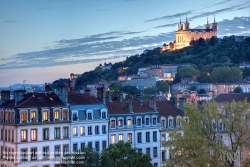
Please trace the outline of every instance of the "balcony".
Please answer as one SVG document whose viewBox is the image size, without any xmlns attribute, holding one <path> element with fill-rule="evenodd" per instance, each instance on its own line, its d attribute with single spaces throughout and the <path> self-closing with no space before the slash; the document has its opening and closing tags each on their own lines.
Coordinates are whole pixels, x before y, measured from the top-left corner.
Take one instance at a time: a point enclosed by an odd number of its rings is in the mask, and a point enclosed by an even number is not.
<svg viewBox="0 0 250 167">
<path fill-rule="evenodd" d="M 60 119 L 55 119 L 55 121 L 60 121 Z"/>
<path fill-rule="evenodd" d="M 22 139 L 21 142 L 27 142 L 27 139 Z"/>
<path fill-rule="evenodd" d="M 64 135 L 63 138 L 69 138 L 69 135 Z"/>
<path fill-rule="evenodd" d="M 43 140 L 49 140 L 49 137 L 44 137 Z"/>
<path fill-rule="evenodd" d="M 31 122 L 36 122 L 36 119 L 35 118 L 31 118 Z"/>
<path fill-rule="evenodd" d="M 63 118 L 64 121 L 68 120 L 68 118 Z"/>
</svg>

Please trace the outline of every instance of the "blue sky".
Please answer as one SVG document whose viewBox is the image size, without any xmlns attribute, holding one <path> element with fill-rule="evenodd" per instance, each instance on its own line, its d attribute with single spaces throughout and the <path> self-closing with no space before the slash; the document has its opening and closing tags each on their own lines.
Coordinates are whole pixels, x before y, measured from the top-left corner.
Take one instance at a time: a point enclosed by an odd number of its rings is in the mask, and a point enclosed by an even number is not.
<svg viewBox="0 0 250 167">
<path fill-rule="evenodd" d="M 92 70 L 101 63 L 108 62 L 117 62 L 123 60 L 125 57 L 141 53 L 146 49 L 152 49 L 174 40 L 174 33 L 181 16 L 184 21 L 187 13 L 191 28 L 203 26 L 206 22 L 208 16 L 210 24 L 213 20 L 213 15 L 216 15 L 216 20 L 218 23 L 218 32 L 219 36 L 232 35 L 250 35 L 250 0 L 214 0 L 206 1 L 194 0 L 190 1 L 182 0 L 171 1 L 165 0 L 59 0 L 45 0 L 41 1 L 27 0 L 18 1 L 16 0 L 0 0 L 0 77 L 1 79 L 0 86 L 9 86 L 10 84 L 21 83 L 25 79 L 27 83 L 38 83 L 51 82 L 59 78 L 68 78 L 71 72 L 80 74 L 86 71 Z"/>
</svg>

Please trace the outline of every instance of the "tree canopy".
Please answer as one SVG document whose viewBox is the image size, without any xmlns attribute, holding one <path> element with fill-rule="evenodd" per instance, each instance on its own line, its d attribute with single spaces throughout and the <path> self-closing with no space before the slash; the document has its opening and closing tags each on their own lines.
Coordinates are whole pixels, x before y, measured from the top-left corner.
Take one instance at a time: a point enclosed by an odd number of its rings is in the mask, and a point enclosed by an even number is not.
<svg viewBox="0 0 250 167">
<path fill-rule="evenodd" d="M 202 166 L 206 166 L 209 164 L 210 167 L 227 166 L 232 167 L 237 163 L 234 161 L 232 161 L 231 156 L 236 155 L 242 147 L 246 146 L 249 139 L 249 126 L 248 119 L 243 119 L 250 115 L 247 111 L 249 106 L 245 100 L 239 104 L 234 101 L 226 104 L 223 110 L 218 110 L 218 104 L 214 101 L 204 103 L 200 106 L 195 104 L 186 104 L 184 108 L 185 108 L 186 114 L 189 120 L 188 122 L 182 121 L 183 131 L 181 136 L 178 130 L 173 131 L 169 135 L 169 140 L 165 144 L 166 147 L 170 148 L 172 156 L 175 156 L 167 161 L 168 166 L 180 165 L 194 167 Z"/>
</svg>

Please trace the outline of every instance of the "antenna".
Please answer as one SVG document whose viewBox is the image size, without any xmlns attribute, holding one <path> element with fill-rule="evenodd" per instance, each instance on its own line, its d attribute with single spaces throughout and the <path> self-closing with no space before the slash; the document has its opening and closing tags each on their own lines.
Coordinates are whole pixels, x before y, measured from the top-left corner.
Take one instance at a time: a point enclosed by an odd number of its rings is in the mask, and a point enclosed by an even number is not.
<svg viewBox="0 0 250 167">
<path fill-rule="evenodd" d="M 25 90 L 25 82 L 28 81 L 24 79 L 23 82 L 22 89 Z"/>
<path fill-rule="evenodd" d="M 180 25 L 181 23 L 181 15 L 180 17 Z"/>
<path fill-rule="evenodd" d="M 215 14 L 214 16 L 214 24 L 215 22 Z"/>
<path fill-rule="evenodd" d="M 186 23 L 188 23 L 187 17 L 187 13 L 186 16 Z"/>
<path fill-rule="evenodd" d="M 207 19 L 207 24 L 209 24 L 208 20 L 208 16 Z"/>
</svg>

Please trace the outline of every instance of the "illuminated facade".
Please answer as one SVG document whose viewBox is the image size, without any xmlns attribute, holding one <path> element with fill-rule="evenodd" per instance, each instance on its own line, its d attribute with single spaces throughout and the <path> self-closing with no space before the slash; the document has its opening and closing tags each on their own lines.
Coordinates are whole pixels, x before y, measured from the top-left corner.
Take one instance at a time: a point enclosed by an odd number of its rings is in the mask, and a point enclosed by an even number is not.
<svg viewBox="0 0 250 167">
<path fill-rule="evenodd" d="M 214 36 L 215 37 L 217 37 L 217 24 L 214 17 L 214 23 L 213 21 L 212 26 L 211 28 L 211 23 L 210 25 L 207 18 L 207 24 L 205 24 L 205 29 L 190 29 L 190 24 L 187 19 L 187 16 L 186 18 L 186 22 L 182 24 L 181 19 L 180 22 L 178 25 L 178 29 L 179 30 L 175 31 L 176 39 L 174 42 L 175 43 L 171 43 L 168 45 L 164 44 L 162 47 L 162 51 L 167 51 L 165 50 L 173 51 L 171 50 L 181 49 L 185 47 L 190 46 L 190 42 L 193 41 L 199 40 L 201 38 L 205 39 L 203 40 L 208 40 Z"/>
</svg>

